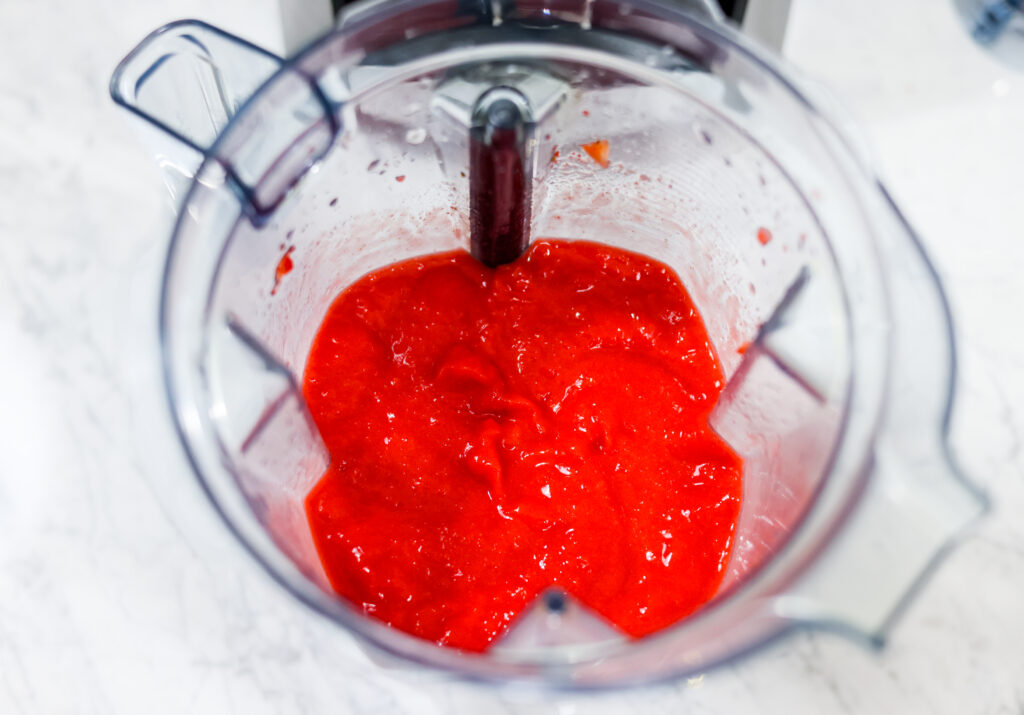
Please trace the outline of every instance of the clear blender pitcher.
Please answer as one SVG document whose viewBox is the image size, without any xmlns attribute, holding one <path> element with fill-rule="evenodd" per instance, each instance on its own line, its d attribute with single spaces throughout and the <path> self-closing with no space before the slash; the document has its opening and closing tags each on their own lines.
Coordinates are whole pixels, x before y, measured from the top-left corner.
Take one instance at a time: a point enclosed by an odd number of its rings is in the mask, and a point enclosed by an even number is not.
<svg viewBox="0 0 1024 715">
<path fill-rule="evenodd" d="M 175 22 L 152 33 L 119 65 L 111 92 L 149 134 L 178 210 L 163 283 L 160 328 L 167 390 L 178 431 L 200 482 L 225 522 L 265 569 L 295 597 L 360 637 L 370 648 L 473 677 L 534 680 L 582 687 L 647 681 L 691 673 L 740 657 L 794 627 L 830 627 L 879 644 L 903 604 L 942 555 L 986 508 L 985 498 L 961 476 L 948 453 L 946 438 L 955 366 L 949 314 L 939 284 L 914 235 L 852 142 L 771 58 L 720 22 L 708 5 L 654 0 L 389 0 L 351 6 L 333 32 L 288 61 L 198 21 Z M 516 106 L 510 157 L 521 172 L 510 214 L 516 236 L 593 240 L 646 254 L 675 268 L 699 308 L 728 378 L 712 424 L 745 460 L 743 503 L 722 587 L 713 601 L 677 625 L 639 640 L 626 638 L 564 593 L 548 592 L 486 654 L 464 654 L 389 628 L 333 594 L 313 545 L 302 502 L 329 462 L 302 398 L 301 376 L 311 342 L 332 299 L 346 286 L 373 269 L 417 255 L 460 248 L 481 251 L 481 203 L 488 194 L 479 142 L 495 92 Z M 607 167 L 595 162 L 581 147 L 607 141 Z"/>
</svg>

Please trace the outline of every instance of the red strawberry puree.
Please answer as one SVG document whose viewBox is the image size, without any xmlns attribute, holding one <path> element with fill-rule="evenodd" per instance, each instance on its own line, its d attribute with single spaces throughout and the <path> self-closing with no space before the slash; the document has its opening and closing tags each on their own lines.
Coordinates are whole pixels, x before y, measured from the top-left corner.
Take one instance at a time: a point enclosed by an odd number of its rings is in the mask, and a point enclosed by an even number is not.
<svg viewBox="0 0 1024 715">
<path fill-rule="evenodd" d="M 306 368 L 304 393 L 331 456 L 331 466 L 308 496 L 306 506 L 315 541 L 333 589 L 371 616 L 421 638 L 469 651 L 484 651 L 544 589 L 559 586 L 633 638 L 650 634 L 690 614 L 716 593 L 729 555 L 741 497 L 741 459 L 707 425 L 725 380 L 701 319 L 675 272 L 653 259 L 595 243 L 542 240 L 512 264 L 491 270 L 461 251 L 427 256 L 383 268 L 350 285 L 333 303 L 314 342 Z"/>
</svg>

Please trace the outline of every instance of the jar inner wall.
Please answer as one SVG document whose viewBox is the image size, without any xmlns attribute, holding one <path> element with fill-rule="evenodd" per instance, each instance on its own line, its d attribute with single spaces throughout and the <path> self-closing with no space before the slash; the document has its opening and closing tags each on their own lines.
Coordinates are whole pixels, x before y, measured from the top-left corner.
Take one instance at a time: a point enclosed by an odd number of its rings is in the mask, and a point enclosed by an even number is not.
<svg viewBox="0 0 1024 715">
<path fill-rule="evenodd" d="M 684 72 L 660 84 L 628 72 L 628 62 L 613 66 L 561 59 L 542 63 L 507 48 L 496 52 L 503 62 L 475 65 L 537 69 L 564 83 L 564 97 L 536 127 L 532 236 L 597 241 L 651 256 L 676 269 L 700 310 L 729 381 L 712 424 L 745 460 L 743 505 L 721 591 L 726 593 L 778 551 L 814 498 L 838 437 L 850 373 L 843 289 L 824 229 L 789 175 L 753 136 L 708 104 L 708 95 L 731 90 L 704 73 Z M 466 130 L 438 101 L 453 73 L 450 68 L 386 80 L 344 105 L 341 131 L 328 153 L 266 220 L 239 219 L 226 243 L 208 292 L 202 361 L 208 399 L 224 461 L 272 540 L 311 580 L 330 592 L 306 523 L 302 500 L 327 467 L 328 459 L 303 404 L 300 388 L 306 356 L 327 308 L 342 289 L 369 271 L 414 256 L 469 247 L 468 147 Z M 609 142 L 610 166 L 602 168 L 581 147 L 598 139 Z"/>
</svg>

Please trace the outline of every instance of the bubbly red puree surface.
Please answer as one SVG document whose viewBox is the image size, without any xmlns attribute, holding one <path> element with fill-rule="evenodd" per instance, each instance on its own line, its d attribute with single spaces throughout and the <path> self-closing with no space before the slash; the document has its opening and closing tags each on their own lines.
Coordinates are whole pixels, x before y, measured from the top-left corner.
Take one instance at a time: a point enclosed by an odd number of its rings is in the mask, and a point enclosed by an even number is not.
<svg viewBox="0 0 1024 715">
<path fill-rule="evenodd" d="M 431 255 L 377 270 L 346 289 L 332 305 L 312 347 L 305 373 L 304 393 L 331 456 L 331 467 L 307 497 L 306 507 L 314 538 L 332 587 L 371 616 L 422 638 L 470 651 L 483 651 L 545 588 L 559 586 L 630 636 L 641 637 L 684 618 L 716 593 L 729 554 L 741 496 L 741 460 L 706 423 L 725 380 L 699 315 L 674 271 L 652 259 L 599 244 L 546 240 L 535 242 L 517 262 L 494 270 L 461 252 Z"/>
</svg>

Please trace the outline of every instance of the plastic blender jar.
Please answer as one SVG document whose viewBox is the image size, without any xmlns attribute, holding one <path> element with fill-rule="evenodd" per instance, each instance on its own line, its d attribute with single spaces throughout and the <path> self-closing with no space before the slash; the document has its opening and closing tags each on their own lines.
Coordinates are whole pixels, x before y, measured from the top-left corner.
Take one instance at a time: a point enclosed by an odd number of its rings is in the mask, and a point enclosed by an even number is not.
<svg viewBox="0 0 1024 715">
<path fill-rule="evenodd" d="M 905 601 L 963 530 L 985 511 L 985 498 L 963 478 L 949 456 L 946 439 L 955 367 L 950 317 L 938 281 L 915 236 L 849 137 L 774 59 L 726 26 L 704 4 L 648 0 L 390 0 L 351 6 L 333 32 L 288 61 L 198 21 L 175 22 L 152 33 L 120 64 L 111 83 L 114 99 L 141 120 L 179 211 L 164 273 L 160 325 L 167 391 L 177 428 L 201 484 L 226 524 L 269 573 L 296 597 L 377 650 L 477 678 L 526 679 L 576 687 L 641 682 L 692 673 L 739 657 L 796 627 L 828 627 L 877 644 Z M 369 271 L 406 258 L 470 246 L 470 159 L 475 110 L 494 88 L 514 93 L 531 125 L 520 156 L 530 177 L 526 190 L 528 236 L 594 240 L 648 255 L 676 269 L 704 318 L 728 379 L 712 424 L 745 460 L 743 503 L 726 575 L 717 598 L 675 626 L 636 641 L 620 635 L 570 598 L 542 598 L 485 654 L 467 654 L 392 630 L 336 596 L 325 579 L 302 503 L 329 460 L 303 401 L 300 378 L 311 343 L 329 304 L 344 287 Z M 598 139 L 609 141 L 610 167 L 586 160 L 580 146 Z M 277 271 L 286 254 L 294 268 Z"/>
</svg>

